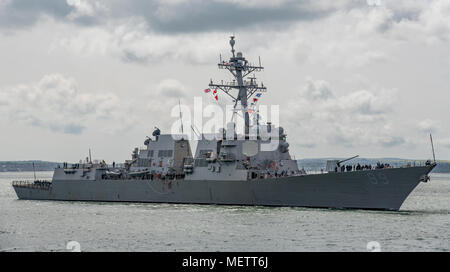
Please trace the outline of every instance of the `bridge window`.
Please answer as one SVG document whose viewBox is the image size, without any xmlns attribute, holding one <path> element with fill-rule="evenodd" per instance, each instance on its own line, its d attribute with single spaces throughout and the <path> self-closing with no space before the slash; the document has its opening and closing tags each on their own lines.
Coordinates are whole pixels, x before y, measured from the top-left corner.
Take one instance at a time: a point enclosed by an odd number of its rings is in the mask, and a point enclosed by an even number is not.
<svg viewBox="0 0 450 272">
<path fill-rule="evenodd" d="M 158 157 L 172 157 L 173 155 L 173 150 L 159 150 L 158 153 Z"/>
<path fill-rule="evenodd" d="M 137 166 L 140 167 L 150 167 L 151 165 L 151 159 L 141 158 L 140 157 L 137 161 Z"/>
</svg>

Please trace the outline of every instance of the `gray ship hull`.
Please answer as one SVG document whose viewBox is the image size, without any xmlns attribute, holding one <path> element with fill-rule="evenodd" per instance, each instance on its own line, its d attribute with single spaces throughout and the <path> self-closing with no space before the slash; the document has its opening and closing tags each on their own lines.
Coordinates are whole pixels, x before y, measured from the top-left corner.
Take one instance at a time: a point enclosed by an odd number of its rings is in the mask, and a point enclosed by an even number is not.
<svg viewBox="0 0 450 272">
<path fill-rule="evenodd" d="M 45 189 L 14 185 L 14 188 L 19 199 L 44 200 L 138 202 L 209 204 L 247 205 L 284 206 L 338 208 L 399 210 L 403 202 L 413 190 L 426 176 L 433 169 L 434 165 L 428 166 L 357 171 L 340 173 L 331 173 L 299 176 L 271 179 L 258 179 L 246 181 L 170 180 L 139 180 L 135 179 L 123 180 L 53 180 L 52 185 Z"/>
</svg>

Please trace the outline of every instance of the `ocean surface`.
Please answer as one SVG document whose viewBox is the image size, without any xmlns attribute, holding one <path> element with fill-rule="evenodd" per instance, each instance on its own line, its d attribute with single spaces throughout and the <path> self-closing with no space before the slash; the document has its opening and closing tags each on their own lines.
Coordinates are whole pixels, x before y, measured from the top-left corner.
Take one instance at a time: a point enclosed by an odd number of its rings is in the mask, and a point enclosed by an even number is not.
<svg viewBox="0 0 450 272">
<path fill-rule="evenodd" d="M 383 251 L 450 251 L 450 174 L 432 174 L 430 183 L 421 183 L 405 202 L 399 212 L 297 208 L 251 207 L 202 205 L 144 204 L 118 203 L 64 202 L 18 200 L 11 185 L 12 180 L 33 179 L 33 172 L 0 172 L 0 251 L 67 251 L 67 245 L 75 244 L 82 251 L 366 251 L 376 249 Z M 37 179 L 51 179 L 52 172 L 37 172 Z"/>
</svg>

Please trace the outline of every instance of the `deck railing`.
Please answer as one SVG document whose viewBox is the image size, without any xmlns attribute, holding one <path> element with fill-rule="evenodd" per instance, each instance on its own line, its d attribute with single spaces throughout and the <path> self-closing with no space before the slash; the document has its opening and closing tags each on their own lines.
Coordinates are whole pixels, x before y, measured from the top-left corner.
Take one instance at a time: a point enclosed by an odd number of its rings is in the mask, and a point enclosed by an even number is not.
<svg viewBox="0 0 450 272">
<path fill-rule="evenodd" d="M 21 180 L 17 180 L 12 182 L 12 186 L 17 187 L 27 188 L 36 189 L 50 190 L 53 182 L 45 180 L 27 181 Z"/>
</svg>

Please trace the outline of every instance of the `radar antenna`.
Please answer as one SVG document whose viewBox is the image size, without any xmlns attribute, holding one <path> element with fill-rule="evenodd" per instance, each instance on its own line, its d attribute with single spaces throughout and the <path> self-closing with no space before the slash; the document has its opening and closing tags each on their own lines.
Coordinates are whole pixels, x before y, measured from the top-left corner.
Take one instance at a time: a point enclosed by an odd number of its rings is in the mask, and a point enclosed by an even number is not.
<svg viewBox="0 0 450 272">
<path fill-rule="evenodd" d="M 235 37 L 231 36 L 229 41 L 231 48 L 232 57 L 226 62 L 222 59 L 218 65 L 218 68 L 228 70 L 234 78 L 232 82 L 216 84 L 211 79 L 209 86 L 221 90 L 235 101 L 233 114 L 231 122 L 233 122 L 236 108 L 239 100 L 240 101 L 241 109 L 244 116 L 245 126 L 245 137 L 248 138 L 249 134 L 249 125 L 248 100 L 257 92 L 266 92 L 266 87 L 262 84 L 258 85 L 254 76 L 249 81 L 244 79 L 253 72 L 258 72 L 264 69 L 261 65 L 259 60 L 259 65 L 255 66 L 251 64 L 246 60 L 241 52 L 235 53 Z M 237 95 L 233 94 L 231 90 L 237 90 Z"/>
<path fill-rule="evenodd" d="M 433 161 L 436 162 L 435 155 L 434 146 L 431 132 L 430 134 L 430 138 L 431 144 L 432 149 Z"/>
<path fill-rule="evenodd" d="M 184 134 L 183 121 L 182 117 L 181 104 L 179 99 L 179 112 L 181 125 L 182 139 L 183 141 L 184 139 Z"/>
</svg>

